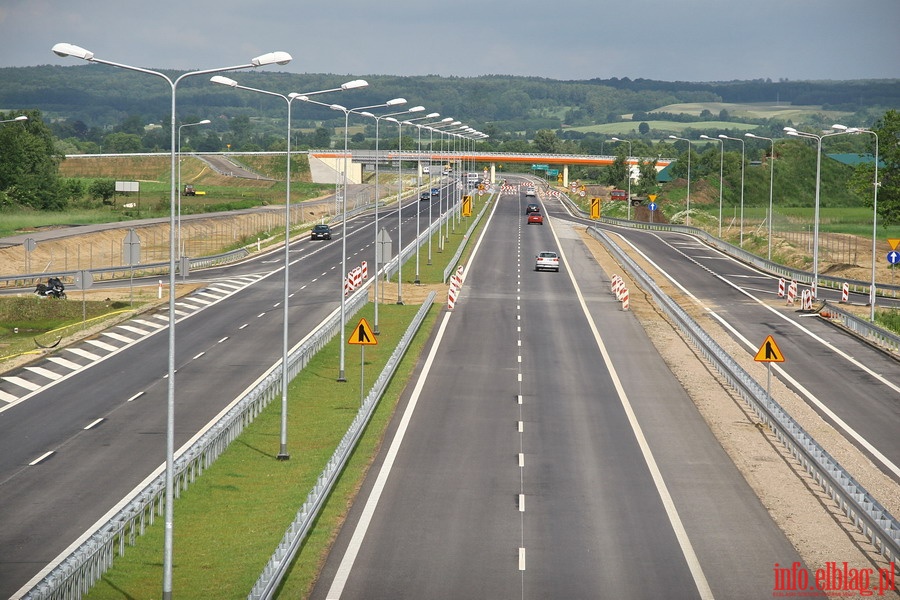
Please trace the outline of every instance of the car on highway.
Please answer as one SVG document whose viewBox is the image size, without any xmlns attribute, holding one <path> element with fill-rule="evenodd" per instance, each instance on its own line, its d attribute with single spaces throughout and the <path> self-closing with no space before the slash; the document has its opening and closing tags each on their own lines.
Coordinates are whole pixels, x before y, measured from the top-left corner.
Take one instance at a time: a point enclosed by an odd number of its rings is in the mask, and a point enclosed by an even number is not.
<svg viewBox="0 0 900 600">
<path fill-rule="evenodd" d="M 537 212 L 533 212 L 528 215 L 527 220 L 527 224 L 536 224 L 543 225 L 543 217 L 541 213 Z"/>
<path fill-rule="evenodd" d="M 311 240 L 331 240 L 332 236 L 330 227 L 326 224 L 316 224 L 311 231 Z"/>
<path fill-rule="evenodd" d="M 436 188 L 431 188 L 430 192 L 431 196 L 435 196 L 439 195 L 440 191 L 439 188 L 434 187 Z"/>
<path fill-rule="evenodd" d="M 528 186 L 530 187 L 527 187 L 525 193 L 526 197 L 535 197 L 536 195 L 536 188 L 532 186 Z"/>
<path fill-rule="evenodd" d="M 540 208 L 538 204 L 534 203 L 529 203 L 526 207 L 525 214 L 527 215 L 531 213 L 538 212 L 540 211 Z"/>
<path fill-rule="evenodd" d="M 429 201 L 431 198 L 431 194 L 428 192 L 422 192 L 420 195 L 419 200 L 422 201 Z"/>
<path fill-rule="evenodd" d="M 553 251 L 540 251 L 535 258 L 535 271 L 550 270 L 557 272 L 559 271 L 559 257 L 557 253 Z"/>
</svg>

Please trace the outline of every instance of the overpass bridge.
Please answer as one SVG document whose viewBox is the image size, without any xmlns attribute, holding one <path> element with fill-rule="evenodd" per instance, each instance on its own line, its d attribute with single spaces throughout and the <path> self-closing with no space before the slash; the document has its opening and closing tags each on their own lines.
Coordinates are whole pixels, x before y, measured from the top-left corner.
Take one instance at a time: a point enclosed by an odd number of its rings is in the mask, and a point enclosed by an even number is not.
<svg viewBox="0 0 900 600">
<path fill-rule="evenodd" d="M 351 163 L 348 167 L 348 179 L 353 182 L 361 182 L 363 165 L 394 163 L 398 160 L 418 163 L 476 165 L 471 170 L 487 169 L 491 183 L 496 180 L 497 165 L 508 163 L 523 163 L 558 167 L 561 173 L 563 186 L 569 186 L 569 165 L 611 166 L 617 158 L 613 155 L 587 155 L 524 153 L 503 153 L 468 151 L 442 152 L 407 150 L 400 151 L 388 150 L 376 152 L 372 150 L 352 150 L 346 156 L 343 151 L 309 150 L 309 157 L 329 166 L 336 172 L 342 172 L 345 157 L 350 159 Z M 657 172 L 670 164 L 675 159 L 658 157 L 656 161 Z M 628 157 L 625 162 L 632 166 L 637 166 L 641 160 L 647 160 L 641 157 Z"/>
</svg>

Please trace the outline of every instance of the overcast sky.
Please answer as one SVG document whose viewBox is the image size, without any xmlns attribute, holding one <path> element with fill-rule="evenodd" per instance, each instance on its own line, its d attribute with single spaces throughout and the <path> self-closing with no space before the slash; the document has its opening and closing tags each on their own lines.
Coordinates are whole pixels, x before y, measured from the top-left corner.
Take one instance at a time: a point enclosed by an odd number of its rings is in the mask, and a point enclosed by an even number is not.
<svg viewBox="0 0 900 600">
<path fill-rule="evenodd" d="M 49 49 L 57 42 L 69 42 L 91 50 L 98 58 L 145 68 L 191 70 L 241 64 L 262 53 L 281 49 L 294 56 L 291 64 L 266 69 L 304 73 L 467 76 L 491 74 L 534 76 L 562 79 L 620 78 L 697 81 L 772 79 L 835 79 L 900 78 L 900 0 L 513 0 L 506 2 L 487 0 L 327 0 L 0 0 L 0 67 L 80 63 L 77 59 L 56 57 Z"/>
</svg>

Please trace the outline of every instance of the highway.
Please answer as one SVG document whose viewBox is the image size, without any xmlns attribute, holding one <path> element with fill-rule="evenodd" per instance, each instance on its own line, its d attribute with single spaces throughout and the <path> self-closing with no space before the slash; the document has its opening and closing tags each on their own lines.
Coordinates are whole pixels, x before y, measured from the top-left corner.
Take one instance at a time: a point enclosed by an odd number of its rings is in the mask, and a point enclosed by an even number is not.
<svg viewBox="0 0 900 600">
<path fill-rule="evenodd" d="M 754 597 L 771 594 L 772 565 L 801 560 L 726 455 L 634 317 L 621 311 L 609 292 L 609 280 L 585 250 L 571 224 L 581 222 L 557 202 L 544 202 L 546 225 L 524 225 L 525 198 L 517 191 L 502 196 L 474 258 L 456 310 L 445 314 L 419 367 L 417 384 L 407 390 L 388 437 L 328 561 L 314 597 L 377 598 L 410 597 Z M 12 594 L 164 462 L 166 343 L 164 323 L 132 343 L 123 343 L 95 361 L 69 355 L 70 361 L 94 366 L 69 374 L 63 365 L 44 365 L 59 375 L 29 394 L 5 379 L 0 386 L 0 471 L 0 598 Z M 897 481 L 900 450 L 895 434 L 900 415 L 896 362 L 813 318 L 806 318 L 774 301 L 775 281 L 678 234 L 611 229 L 614 236 L 653 261 L 667 278 L 685 288 L 753 354 L 766 335 L 773 334 L 788 360 L 777 373 Z M 176 327 L 176 449 L 192 437 L 281 355 L 282 307 L 282 249 L 239 265 L 192 274 L 215 299 L 188 309 Z M 339 304 L 341 226 L 331 242 L 295 241 L 291 251 L 291 346 Z M 369 214 L 348 222 L 346 264 L 374 263 L 374 228 Z M 417 212 L 426 227 L 429 204 L 412 199 L 403 210 L 403 241 L 415 238 Z M 533 255 L 544 248 L 563 252 L 565 267 L 558 273 L 533 271 Z M 397 211 L 386 209 L 380 217 L 396 243 Z M 16 375 L 37 382 L 40 373 L 22 371 Z"/>
<path fill-rule="evenodd" d="M 770 592 L 773 560 L 800 560 L 719 445 L 638 324 L 609 294 L 609 279 L 594 262 L 569 224 L 554 220 L 552 226 L 524 225 L 525 198 L 517 193 L 502 196 L 475 256 L 455 310 L 444 314 L 378 458 L 329 557 L 312 598 L 543 598 L 556 597 L 677 598 L 756 597 Z M 562 251 L 567 260 L 560 273 L 533 272 L 533 255 L 547 249 Z"/>
</svg>

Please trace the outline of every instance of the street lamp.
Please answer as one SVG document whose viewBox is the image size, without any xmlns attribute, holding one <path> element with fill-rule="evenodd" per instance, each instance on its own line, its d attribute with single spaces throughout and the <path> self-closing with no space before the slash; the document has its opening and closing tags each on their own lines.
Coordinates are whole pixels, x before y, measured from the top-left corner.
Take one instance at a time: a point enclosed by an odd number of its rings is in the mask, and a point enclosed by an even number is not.
<svg viewBox="0 0 900 600">
<path fill-rule="evenodd" d="M 760 136 L 747 132 L 744 137 L 755 139 L 760 139 L 769 141 L 771 145 L 770 160 L 770 176 L 769 197 L 768 220 L 768 246 L 767 259 L 771 261 L 772 257 L 773 213 L 773 195 L 775 156 L 775 152 L 774 148 L 775 140 L 771 138 Z"/>
<path fill-rule="evenodd" d="M 173 539 L 173 521 L 174 419 L 175 339 L 175 284 L 176 255 L 175 242 L 176 179 L 176 92 L 178 84 L 185 78 L 192 76 L 250 68 L 274 64 L 285 65 L 293 58 L 288 53 L 279 51 L 258 56 L 246 64 L 187 72 L 173 80 L 161 72 L 100 59 L 96 58 L 93 52 L 69 43 L 56 43 L 51 50 L 60 57 L 70 56 L 88 61 L 152 75 L 163 79 L 169 84 L 171 91 L 170 155 L 170 230 L 169 301 L 168 370 L 166 452 L 164 570 L 162 592 L 163 600 L 171 600 L 172 595 Z"/>
<path fill-rule="evenodd" d="M 12 119 L 2 120 L 0 120 L 0 124 L 5 123 L 24 121 L 28 120 L 28 117 L 25 115 L 20 115 Z"/>
<path fill-rule="evenodd" d="M 421 210 L 417 202 L 416 217 L 416 250 L 415 273 L 414 283 L 417 285 L 421 283 L 420 278 L 420 259 L 419 255 L 420 247 L 420 222 Z M 418 188 L 421 189 L 421 177 L 422 173 L 421 164 L 421 130 L 423 126 L 439 123 L 439 122 L 427 124 L 415 124 L 417 131 L 417 147 L 418 159 L 417 180 Z M 404 124 L 417 120 L 428 118 L 435 118 L 441 116 L 435 112 L 425 116 L 414 119 L 404 121 Z M 430 206 L 430 194 L 429 196 L 429 208 Z M 430 180 L 430 172 L 429 174 L 429 182 Z"/>
<path fill-rule="evenodd" d="M 379 226 L 379 210 L 380 196 L 379 181 L 380 169 L 379 142 L 380 138 L 379 129 L 380 120 L 399 115 L 424 110 L 423 106 L 417 106 L 407 110 L 383 115 L 376 115 L 370 112 L 365 111 L 358 113 L 374 119 L 376 123 L 375 170 L 376 168 L 375 181 L 375 206 L 374 223 L 376 251 L 374 267 L 375 278 L 374 285 L 374 291 L 375 299 L 373 333 L 379 336 L 379 279 L 378 275 L 379 271 L 379 251 L 378 246 Z M 405 98 L 402 103 L 397 102 L 397 104 L 405 104 Z"/>
<path fill-rule="evenodd" d="M 348 139 L 349 117 L 351 113 L 359 114 L 363 111 L 371 109 L 388 107 L 403 104 L 407 100 L 398 98 L 380 104 L 357 107 L 351 109 L 337 104 L 327 104 L 311 100 L 304 96 L 300 96 L 301 100 L 309 103 L 321 105 L 337 111 L 343 112 L 345 117 L 344 138 L 344 163 L 342 181 L 342 252 L 342 277 L 340 283 L 340 331 L 343 332 L 345 324 L 345 303 L 344 280 L 347 276 L 346 257 L 347 220 L 348 170 Z M 340 354 L 338 382 L 346 382 L 345 371 L 345 344 L 340 344 Z"/>
<path fill-rule="evenodd" d="M 181 172 L 182 157 L 181 156 L 181 139 L 182 129 L 186 127 L 210 124 L 211 122 L 208 118 L 200 121 L 192 123 L 186 123 L 179 126 L 178 129 L 177 152 L 178 156 L 178 176 L 177 187 L 178 191 L 177 214 L 177 249 L 180 256 L 184 256 L 184 251 L 182 238 L 181 215 L 181 199 L 182 195 Z M 184 273 L 182 275 L 184 281 Z"/>
<path fill-rule="evenodd" d="M 431 187 L 433 178 L 433 163 L 432 158 L 434 153 L 433 144 L 433 133 L 443 127 L 450 126 L 454 120 L 452 117 L 446 117 L 439 122 L 426 127 L 429 131 L 429 187 Z M 432 239 L 433 235 L 428 236 L 428 253 L 427 264 L 432 265 Z M 439 178 L 439 190 L 438 195 L 440 204 L 443 190 L 443 186 Z M 429 201 L 429 226 L 431 226 L 432 220 L 432 203 Z M 439 205 L 439 215 L 441 207 Z"/>
<path fill-rule="evenodd" d="M 720 146 L 720 170 L 719 193 L 719 206 L 718 229 L 718 236 L 721 240 L 722 234 L 722 222 L 723 216 L 722 212 L 723 206 L 723 173 L 724 151 L 724 141 L 719 139 L 710 137 L 704 134 L 699 136 L 702 139 L 717 142 Z"/>
<path fill-rule="evenodd" d="M 685 224 L 690 227 L 690 186 L 691 164 L 691 140 L 671 135 L 668 138 L 677 140 L 686 141 L 688 144 L 688 149 L 687 154 L 688 158 L 687 163 L 688 167 L 687 178 L 686 211 L 686 219 Z"/>
<path fill-rule="evenodd" d="M 740 142 L 742 146 L 741 173 L 741 183 L 740 206 L 740 230 L 739 243 L 740 247 L 743 247 L 744 220 L 744 183 L 745 161 L 745 143 L 743 139 L 731 137 L 721 134 L 718 137 L 724 140 L 726 139 Z"/>
<path fill-rule="evenodd" d="M 813 275 L 812 290 L 813 298 L 817 298 L 817 292 L 819 269 L 818 267 L 819 245 L 818 237 L 819 229 L 820 192 L 821 182 L 821 160 L 822 142 L 824 138 L 847 133 L 845 130 L 820 135 L 799 131 L 792 127 L 784 127 L 783 130 L 790 136 L 814 139 L 817 141 L 816 180 L 815 191 L 814 214 L 813 265 Z"/>
<path fill-rule="evenodd" d="M 876 292 L 876 251 L 877 229 L 877 203 L 879 183 L 878 178 L 879 144 L 878 136 L 876 132 L 868 129 L 858 128 L 847 128 L 846 126 L 834 124 L 833 128 L 845 133 L 865 133 L 873 135 L 875 139 L 874 170 L 874 174 L 873 217 L 872 252 L 872 261 L 870 291 L 870 319 L 874 324 L 875 318 Z"/>
<path fill-rule="evenodd" d="M 304 93 L 291 93 L 286 95 L 266 90 L 239 85 L 237 81 L 220 75 L 211 77 L 211 82 L 235 88 L 280 98 L 286 102 L 287 110 L 286 165 L 285 229 L 283 301 L 282 366 L 282 394 L 281 417 L 280 449 L 276 460 L 287 460 L 291 457 L 287 450 L 287 418 L 289 375 L 288 368 L 289 338 L 288 332 L 289 314 L 289 276 L 290 256 L 289 252 L 291 221 L 291 115 L 292 102 L 296 99 L 326 93 L 366 87 L 368 83 L 364 80 L 354 80 L 344 83 L 340 87 Z"/>
<path fill-rule="evenodd" d="M 627 205 L 627 219 L 631 221 L 631 169 L 630 164 L 627 159 L 626 162 L 627 196 L 628 196 Z M 628 143 L 628 151 L 629 159 L 632 155 L 632 142 L 629 140 L 624 140 L 616 137 L 612 137 L 611 140 L 617 142 Z"/>
</svg>

